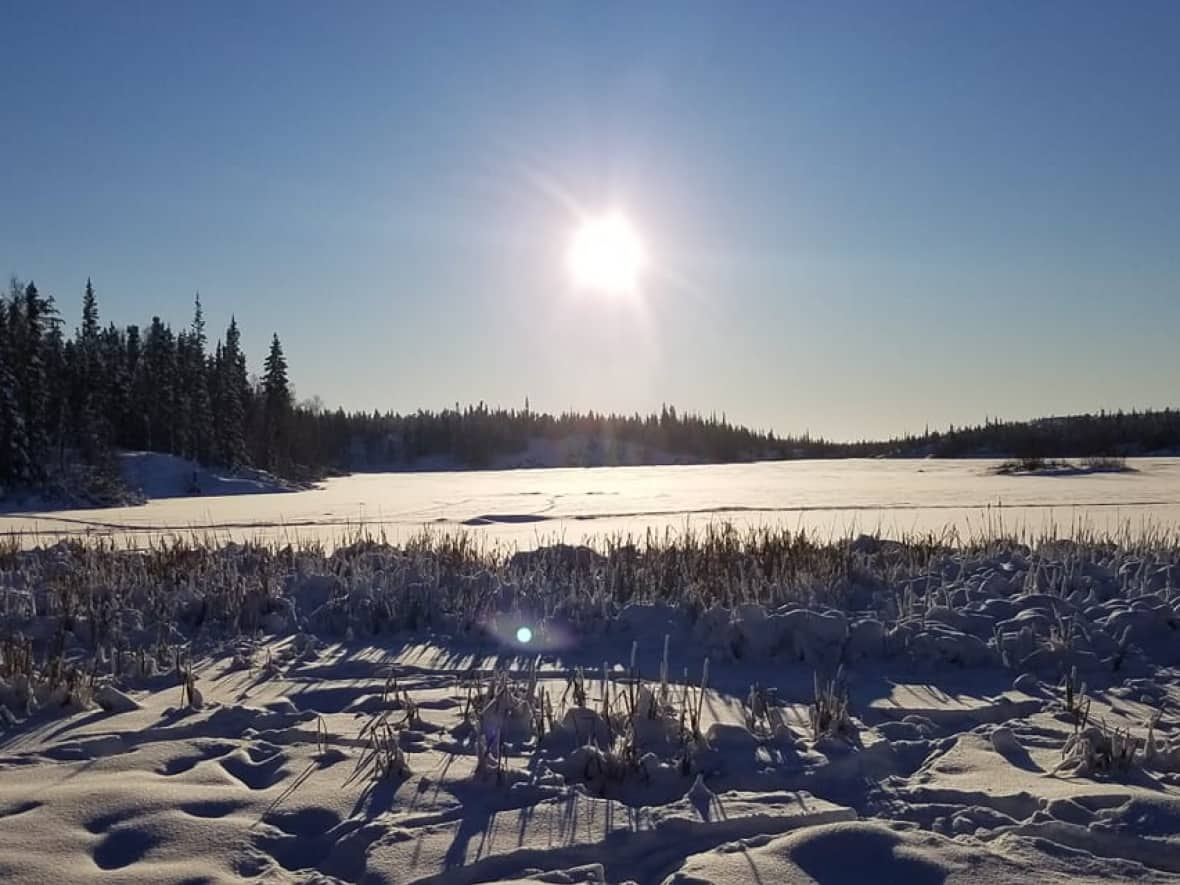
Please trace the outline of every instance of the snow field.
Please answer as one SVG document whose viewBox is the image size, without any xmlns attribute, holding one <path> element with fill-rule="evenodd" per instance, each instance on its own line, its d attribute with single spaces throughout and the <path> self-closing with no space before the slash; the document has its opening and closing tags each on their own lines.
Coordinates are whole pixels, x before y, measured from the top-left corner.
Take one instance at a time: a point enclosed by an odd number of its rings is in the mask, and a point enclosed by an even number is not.
<svg viewBox="0 0 1180 885">
<path fill-rule="evenodd" d="M 368 542 L 334 550 L 176 546 L 135 553 L 66 544 L 0 558 L 0 875 L 16 883 L 52 877 L 100 881 L 776 882 L 1106 880 L 1167 881 L 1180 874 L 1180 642 L 1180 554 L 1163 538 L 1136 545 L 1059 541 L 1033 548 L 1001 542 L 966 550 L 864 537 L 820 545 L 792 535 L 718 531 L 670 544 L 557 547 L 494 559 L 459 535 L 401 549 Z"/>
</svg>

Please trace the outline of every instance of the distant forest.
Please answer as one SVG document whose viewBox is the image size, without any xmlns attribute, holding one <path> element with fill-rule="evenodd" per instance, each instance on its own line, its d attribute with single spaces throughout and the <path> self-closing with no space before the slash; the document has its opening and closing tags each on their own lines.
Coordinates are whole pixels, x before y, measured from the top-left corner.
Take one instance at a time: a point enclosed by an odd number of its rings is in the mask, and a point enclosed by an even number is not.
<svg viewBox="0 0 1180 885">
<path fill-rule="evenodd" d="M 711 463 L 786 458 L 960 456 L 1077 457 L 1092 455 L 1129 455 L 1180 448 L 1180 412 L 1172 410 L 1083 415 L 1018 422 L 987 421 L 982 425 L 881 441 L 839 443 L 803 435 L 782 437 L 732 424 L 723 416 L 679 413 L 669 405 L 656 414 L 544 413 L 479 405 L 409 414 L 331 411 L 314 401 L 295 402 L 280 338 L 274 334 L 260 375 L 250 375 L 236 320 L 211 347 L 198 296 L 190 325 L 178 331 L 156 317 L 144 326 L 100 325 L 96 292 L 87 280 L 78 325 L 70 337 L 53 298 L 42 295 L 34 284 L 12 281 L 7 297 L 0 296 L 0 488 L 37 485 L 69 465 L 88 465 L 96 475 L 113 475 L 114 453 L 121 448 L 175 454 L 208 465 L 263 468 L 292 479 L 310 479 L 336 471 L 413 467 L 419 459 L 446 459 L 455 466 L 480 467 L 526 453 L 531 441 L 580 439 L 582 447 L 569 463 L 639 463 L 669 459 Z"/>
<path fill-rule="evenodd" d="M 1131 456 L 1180 451 L 1180 410 L 1166 408 L 1161 410 L 1117 411 L 1044 418 L 1027 421 L 988 420 L 982 425 L 949 429 L 943 432 L 929 431 L 919 436 L 909 436 L 883 443 L 869 442 L 835 446 L 841 456 L 893 456 L 979 457 L 1056 458 L 1104 456 Z"/>
</svg>

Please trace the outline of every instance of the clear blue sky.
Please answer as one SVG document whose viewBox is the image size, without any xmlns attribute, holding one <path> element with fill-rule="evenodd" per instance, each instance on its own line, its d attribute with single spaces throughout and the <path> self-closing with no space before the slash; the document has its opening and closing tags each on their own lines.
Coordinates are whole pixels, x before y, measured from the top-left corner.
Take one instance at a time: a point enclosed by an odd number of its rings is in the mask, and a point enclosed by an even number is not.
<svg viewBox="0 0 1180 885">
<path fill-rule="evenodd" d="M 236 312 L 255 371 L 273 330 L 284 340 L 298 394 L 349 407 L 407 410 L 469 401 L 646 412 L 665 401 L 773 429 L 859 438 L 985 418 L 1178 403 L 1180 380 L 1180 2 L 1146 2 L 702 3 L 498 3 L 86 2 L 6 4 L 0 20 L 5 49 L 0 146 L 0 272 L 32 279 L 56 297 L 73 327 L 85 278 L 94 277 L 104 321 L 187 323 L 195 290 L 218 330 Z M 621 206 L 642 232 L 653 263 L 638 301 L 571 293 L 562 258 L 575 213 Z"/>
</svg>

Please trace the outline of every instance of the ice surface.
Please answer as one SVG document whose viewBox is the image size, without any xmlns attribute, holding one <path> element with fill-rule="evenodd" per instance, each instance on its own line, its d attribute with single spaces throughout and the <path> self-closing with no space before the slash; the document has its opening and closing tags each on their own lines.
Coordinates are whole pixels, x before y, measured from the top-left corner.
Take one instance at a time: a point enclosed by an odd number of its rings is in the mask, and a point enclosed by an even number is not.
<svg viewBox="0 0 1180 885">
<path fill-rule="evenodd" d="M 732 465 L 538 469 L 472 472 L 361 474 L 327 481 L 318 489 L 296 493 L 219 496 L 232 491 L 266 492 L 270 487 L 222 477 L 208 486 L 215 494 L 152 500 L 140 507 L 0 516 L 0 532 L 23 532 L 28 546 L 65 535 L 99 534 L 138 544 L 153 536 L 196 531 L 231 540 L 317 538 L 332 544 L 360 525 L 399 541 L 425 527 L 468 528 L 489 541 L 531 547 L 559 537 L 569 542 L 620 532 L 675 531 L 721 518 L 739 525 L 771 525 L 808 529 L 827 539 L 867 531 L 893 536 L 954 528 L 964 536 L 989 533 L 999 524 L 1009 531 L 1056 529 L 1067 532 L 1078 524 L 1101 531 L 1180 523 L 1180 458 L 1133 459 L 1136 472 L 1058 477 L 994 476 L 995 462 L 980 460 L 883 460 L 802 461 Z"/>
</svg>

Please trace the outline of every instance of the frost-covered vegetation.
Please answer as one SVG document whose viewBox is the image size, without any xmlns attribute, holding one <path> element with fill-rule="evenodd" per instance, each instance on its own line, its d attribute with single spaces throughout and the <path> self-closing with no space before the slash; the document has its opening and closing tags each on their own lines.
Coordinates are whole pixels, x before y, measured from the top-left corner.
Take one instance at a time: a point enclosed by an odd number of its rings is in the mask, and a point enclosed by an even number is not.
<svg viewBox="0 0 1180 885">
<path fill-rule="evenodd" d="M 1153 882 L 1180 871 L 1180 720 L 1174 668 L 1180 660 L 1180 538 L 1168 534 L 1063 539 L 925 537 L 892 542 L 868 535 L 825 543 L 794 533 L 715 526 L 699 532 L 611 538 L 586 546 L 554 545 L 524 552 L 480 544 L 474 534 L 422 534 L 399 546 L 359 535 L 336 547 L 174 543 L 133 551 L 95 543 L 0 551 L 0 771 L 0 809 L 34 846 L 52 814 L 65 840 L 105 868 L 164 878 L 205 839 L 227 838 L 234 851 L 200 859 L 213 875 L 360 880 L 543 881 L 725 881 L 725 843 L 746 839 L 752 853 L 801 829 L 859 851 L 882 840 L 945 870 L 968 850 L 1002 882 L 1031 867 L 1052 881 L 1085 856 L 1083 879 L 1130 875 Z M 17 786 L 47 766 L 76 767 L 79 778 L 43 800 L 21 804 Z M 156 825 L 154 789 L 193 810 L 183 824 Z M 51 860 L 29 847 L 14 868 L 30 876 Z M 80 792 L 105 796 L 100 810 Z"/>
<path fill-rule="evenodd" d="M 362 536 L 336 549 L 257 544 L 212 546 L 181 540 L 140 550 L 121 550 L 109 544 L 67 542 L 27 552 L 12 544 L 0 557 L 0 633 L 3 667 L 28 677 L 18 690 L 9 683 L 7 709 L 24 711 L 82 678 L 153 674 L 194 653 L 238 637 L 299 635 L 324 640 L 376 641 L 385 635 L 498 642 L 521 653 L 557 654 L 609 632 L 657 643 L 665 636 L 688 637 L 715 661 L 793 659 L 824 675 L 828 708 L 841 681 L 837 668 L 893 659 L 917 664 L 971 668 L 995 666 L 1057 678 L 1064 674 L 1137 672 L 1145 666 L 1180 662 L 1180 539 L 1162 534 L 1134 541 L 1096 538 L 1032 543 L 995 539 L 953 544 L 936 537 L 891 542 L 866 535 L 833 544 L 778 530 L 739 531 L 725 524 L 694 532 L 611 538 L 596 546 L 556 545 L 522 553 L 479 544 L 475 535 L 423 533 L 400 547 Z M 824 733 L 842 714 L 822 711 Z M 515 639 L 521 625 L 530 629 L 527 643 Z"/>
<path fill-rule="evenodd" d="M 1090 456 L 1075 462 L 1063 459 L 1050 459 L 1034 456 L 1004 461 L 995 468 L 994 472 L 1001 475 L 1028 475 L 1061 476 L 1096 473 L 1122 473 L 1135 470 L 1129 466 L 1125 457 L 1115 456 Z"/>
</svg>

